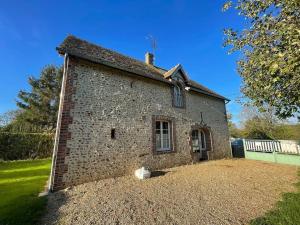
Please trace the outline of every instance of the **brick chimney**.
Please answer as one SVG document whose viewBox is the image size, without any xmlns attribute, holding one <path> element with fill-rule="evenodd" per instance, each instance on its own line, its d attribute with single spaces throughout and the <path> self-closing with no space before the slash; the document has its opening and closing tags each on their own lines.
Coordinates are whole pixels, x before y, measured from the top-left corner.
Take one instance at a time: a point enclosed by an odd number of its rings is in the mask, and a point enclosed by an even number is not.
<svg viewBox="0 0 300 225">
<path fill-rule="evenodd" d="M 145 55 L 145 63 L 151 65 L 153 65 L 154 61 L 154 55 L 151 53 L 147 52 Z"/>
</svg>

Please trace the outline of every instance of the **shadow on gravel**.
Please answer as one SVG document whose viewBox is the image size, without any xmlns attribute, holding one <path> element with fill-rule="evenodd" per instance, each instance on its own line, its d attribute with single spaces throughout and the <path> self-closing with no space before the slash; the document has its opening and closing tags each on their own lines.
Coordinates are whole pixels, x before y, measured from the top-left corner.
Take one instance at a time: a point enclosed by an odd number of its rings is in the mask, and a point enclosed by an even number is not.
<svg viewBox="0 0 300 225">
<path fill-rule="evenodd" d="M 58 223 L 60 215 L 59 212 L 60 207 L 64 205 L 66 203 L 67 197 L 64 189 L 60 191 L 52 193 L 49 193 L 47 197 L 47 205 L 44 217 L 42 219 L 40 224 L 45 225 L 54 225 Z"/>
<path fill-rule="evenodd" d="M 154 171 L 152 172 L 151 173 L 151 177 L 157 177 L 162 176 L 170 172 L 171 171 Z"/>
</svg>

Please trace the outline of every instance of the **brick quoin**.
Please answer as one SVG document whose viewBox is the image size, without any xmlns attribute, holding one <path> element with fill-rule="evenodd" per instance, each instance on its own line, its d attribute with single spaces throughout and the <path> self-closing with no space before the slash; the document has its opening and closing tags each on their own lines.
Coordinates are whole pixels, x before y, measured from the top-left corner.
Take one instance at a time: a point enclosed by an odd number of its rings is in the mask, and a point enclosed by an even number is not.
<svg viewBox="0 0 300 225">
<path fill-rule="evenodd" d="M 71 139 L 71 133 L 69 130 L 69 125 L 73 123 L 73 119 L 71 115 L 71 111 L 74 107 L 74 102 L 71 97 L 75 95 L 75 87 L 74 82 L 77 78 L 77 77 L 74 71 L 75 59 L 71 57 L 69 57 L 68 67 L 66 71 L 65 89 L 64 93 L 63 98 L 60 127 L 56 127 L 59 129 L 58 145 L 56 155 L 56 161 L 54 171 L 54 178 L 53 182 L 52 191 L 57 191 L 62 189 L 66 187 L 66 185 L 63 179 L 64 174 L 68 172 L 68 165 L 64 163 L 66 156 L 69 156 L 70 151 L 67 145 L 67 141 Z"/>
</svg>

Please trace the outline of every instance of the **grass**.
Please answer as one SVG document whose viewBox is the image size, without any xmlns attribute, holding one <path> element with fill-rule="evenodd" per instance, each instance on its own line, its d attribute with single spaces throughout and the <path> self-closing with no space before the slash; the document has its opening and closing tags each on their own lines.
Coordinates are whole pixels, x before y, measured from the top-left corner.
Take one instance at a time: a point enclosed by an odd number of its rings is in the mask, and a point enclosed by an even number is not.
<svg viewBox="0 0 300 225">
<path fill-rule="evenodd" d="M 41 160 L 26 160 L 22 161 L 0 162 L 0 225 L 16 225 L 20 224 L 25 225 L 32 225 L 37 223 L 40 217 L 44 212 L 47 199 L 44 197 L 38 197 L 38 194 L 43 190 L 49 176 L 51 160 L 49 159 L 45 159 Z"/>
<path fill-rule="evenodd" d="M 297 190 L 297 192 L 293 193 L 284 193 L 282 201 L 278 202 L 275 209 L 270 211 L 263 216 L 251 221 L 251 225 L 295 225 L 300 224 L 300 181 L 296 184 Z M 300 177 L 300 169 L 298 173 L 299 179 Z"/>
</svg>

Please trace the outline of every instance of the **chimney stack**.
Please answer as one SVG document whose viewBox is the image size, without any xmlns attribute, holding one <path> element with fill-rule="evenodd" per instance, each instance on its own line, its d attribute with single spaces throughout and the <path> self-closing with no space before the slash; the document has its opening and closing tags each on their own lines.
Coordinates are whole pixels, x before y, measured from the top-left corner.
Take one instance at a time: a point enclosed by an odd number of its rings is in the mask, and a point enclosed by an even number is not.
<svg viewBox="0 0 300 225">
<path fill-rule="evenodd" d="M 153 65 L 154 61 L 154 55 L 151 53 L 147 52 L 145 55 L 145 63 L 151 65 Z"/>
</svg>

